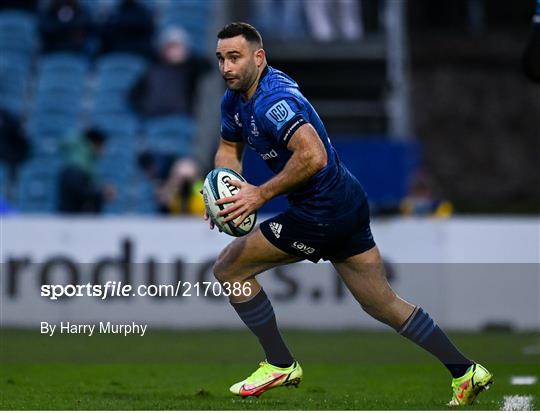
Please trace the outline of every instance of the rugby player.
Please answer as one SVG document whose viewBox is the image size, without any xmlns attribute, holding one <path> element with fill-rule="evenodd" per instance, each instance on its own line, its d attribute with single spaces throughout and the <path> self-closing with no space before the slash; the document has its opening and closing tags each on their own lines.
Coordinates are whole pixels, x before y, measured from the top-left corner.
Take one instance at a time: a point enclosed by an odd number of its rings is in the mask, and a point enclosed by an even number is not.
<svg viewBox="0 0 540 413">
<path fill-rule="evenodd" d="M 219 69 L 227 85 L 221 104 L 221 138 L 215 157 L 215 167 L 227 167 L 242 173 L 242 156 L 245 145 L 256 151 L 276 175 L 260 187 L 234 180 L 229 182 L 240 189 L 236 195 L 218 200 L 216 204 L 235 203 L 222 209 L 220 215 L 236 224 L 240 223 L 269 200 L 281 194 L 288 194 L 289 207 L 285 211 L 263 223 L 246 236 L 236 239 L 221 252 L 213 268 L 215 276 L 220 282 L 249 283 L 251 294 L 230 297 L 231 303 L 241 319 L 257 337 L 267 357 L 253 374 L 230 387 L 231 392 L 242 397 L 257 396 L 274 387 L 298 384 L 302 378 L 302 368 L 292 355 L 279 332 L 271 303 L 254 276 L 273 267 L 306 259 L 316 263 L 321 259 L 330 261 L 354 296 L 367 313 L 391 327 L 438 358 L 448 369 L 453 377 L 451 405 L 469 405 L 493 380 L 488 370 L 463 355 L 438 326 L 426 311 L 400 298 L 388 284 L 380 254 L 371 233 L 368 203 L 363 188 L 340 161 L 321 120 L 312 106 L 301 93 L 296 82 L 282 72 L 267 65 L 261 36 L 255 28 L 246 23 L 230 23 L 219 32 L 216 53 Z M 215 226 L 210 219 L 210 229 Z"/>
</svg>

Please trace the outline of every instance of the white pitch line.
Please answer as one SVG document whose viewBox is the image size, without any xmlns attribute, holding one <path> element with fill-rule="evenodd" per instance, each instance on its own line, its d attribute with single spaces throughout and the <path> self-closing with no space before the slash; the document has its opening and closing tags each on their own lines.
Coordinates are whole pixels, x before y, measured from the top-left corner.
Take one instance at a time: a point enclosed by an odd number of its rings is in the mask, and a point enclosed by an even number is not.
<svg viewBox="0 0 540 413">
<path fill-rule="evenodd" d="M 512 376 L 511 379 L 511 384 L 514 385 L 532 385 L 536 384 L 538 380 L 536 376 Z"/>
<path fill-rule="evenodd" d="M 540 354 L 540 340 L 537 341 L 537 342 L 522 348 L 522 353 L 525 355 L 536 355 Z"/>
<path fill-rule="evenodd" d="M 533 396 L 527 395 L 528 396 L 514 395 L 506 395 L 503 400 L 504 402 L 501 410 L 506 411 L 531 411 L 533 407 Z"/>
<path fill-rule="evenodd" d="M 529 346 L 523 347 L 522 352 L 524 355 L 536 355 L 540 354 L 540 346 L 536 345 L 533 345 Z"/>
</svg>

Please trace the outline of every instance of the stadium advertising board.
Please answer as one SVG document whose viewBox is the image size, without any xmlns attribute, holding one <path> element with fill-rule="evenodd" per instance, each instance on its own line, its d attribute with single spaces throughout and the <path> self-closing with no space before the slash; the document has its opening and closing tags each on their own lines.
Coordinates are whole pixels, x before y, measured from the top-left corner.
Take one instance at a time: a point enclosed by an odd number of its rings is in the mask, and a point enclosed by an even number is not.
<svg viewBox="0 0 540 413">
<path fill-rule="evenodd" d="M 2 325 L 7 326 L 23 326 L 40 328 L 42 322 L 53 324 L 63 321 L 148 324 L 148 328 L 241 328 L 241 322 L 228 305 L 228 297 L 237 286 L 221 286 L 213 277 L 212 266 L 220 251 L 233 238 L 207 229 L 199 219 L 151 219 L 129 218 L 97 220 L 26 217 L 5 219 L 2 224 Z M 490 324 L 510 326 L 521 329 L 536 329 L 540 327 L 538 256 L 538 220 L 530 219 L 455 219 L 447 221 L 392 219 L 373 223 L 375 237 L 385 259 L 390 281 L 399 294 L 422 303 L 445 327 L 461 329 L 478 329 Z M 363 312 L 328 263 L 313 264 L 304 262 L 274 269 L 258 278 L 277 305 L 275 311 L 283 326 L 306 328 L 386 328 Z M 475 291 L 476 312 L 463 317 L 466 306 L 455 305 L 469 301 Z"/>
</svg>

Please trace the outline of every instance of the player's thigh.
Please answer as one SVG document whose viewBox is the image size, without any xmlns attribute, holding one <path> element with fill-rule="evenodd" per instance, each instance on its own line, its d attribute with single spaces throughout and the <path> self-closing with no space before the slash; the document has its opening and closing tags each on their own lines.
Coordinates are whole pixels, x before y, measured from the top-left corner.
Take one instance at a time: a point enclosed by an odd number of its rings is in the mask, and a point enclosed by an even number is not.
<svg viewBox="0 0 540 413">
<path fill-rule="evenodd" d="M 389 284 L 386 275 L 385 267 L 377 247 L 376 246 L 364 252 L 347 258 L 338 262 L 332 262 L 335 268 L 349 289 L 360 303 L 364 307 L 378 307 L 394 300 L 396 296 Z"/>
<path fill-rule="evenodd" d="M 227 281 L 232 282 L 245 280 L 266 270 L 274 267 L 299 261 L 300 259 L 281 250 L 269 242 L 262 233 L 258 226 L 254 231 L 245 236 L 237 238 L 226 247 L 220 254 L 214 266 L 214 274 L 219 281 Z"/>
</svg>

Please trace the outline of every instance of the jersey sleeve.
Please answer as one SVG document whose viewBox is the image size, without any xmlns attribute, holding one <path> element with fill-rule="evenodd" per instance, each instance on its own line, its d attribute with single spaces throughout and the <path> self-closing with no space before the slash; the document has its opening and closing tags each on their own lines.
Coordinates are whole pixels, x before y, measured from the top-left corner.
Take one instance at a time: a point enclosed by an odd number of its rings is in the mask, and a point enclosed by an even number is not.
<svg viewBox="0 0 540 413">
<path fill-rule="evenodd" d="M 286 146 L 296 130 L 305 123 L 308 123 L 308 116 L 303 103 L 298 97 L 290 93 L 275 94 L 262 100 L 257 112 L 258 120 L 261 124 L 265 133 L 269 136 L 273 137 L 276 141 Z"/>
<path fill-rule="evenodd" d="M 235 117 L 234 105 L 230 97 L 225 93 L 222 99 L 221 104 L 221 125 L 220 130 L 222 138 L 228 141 L 235 142 L 240 142 L 243 140 L 240 127 L 235 120 L 234 115 Z"/>
</svg>

